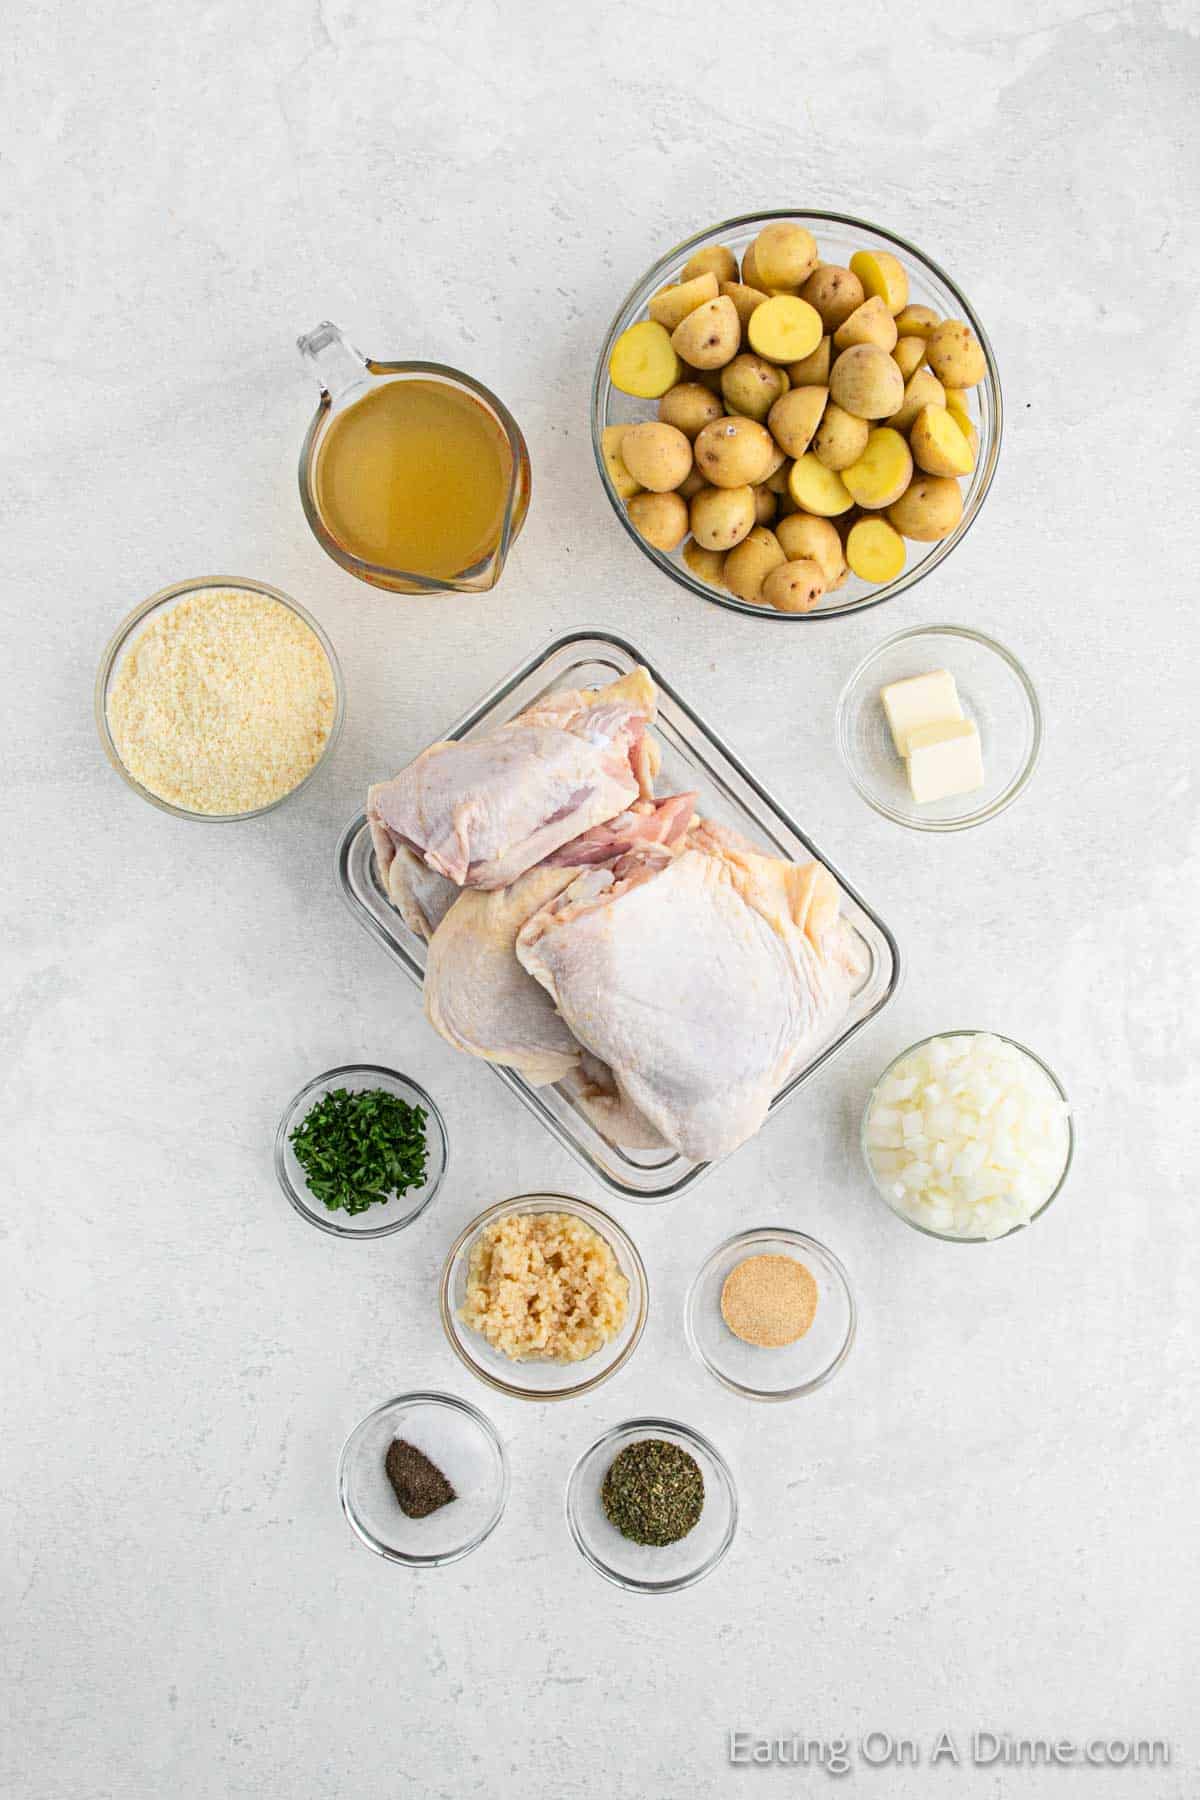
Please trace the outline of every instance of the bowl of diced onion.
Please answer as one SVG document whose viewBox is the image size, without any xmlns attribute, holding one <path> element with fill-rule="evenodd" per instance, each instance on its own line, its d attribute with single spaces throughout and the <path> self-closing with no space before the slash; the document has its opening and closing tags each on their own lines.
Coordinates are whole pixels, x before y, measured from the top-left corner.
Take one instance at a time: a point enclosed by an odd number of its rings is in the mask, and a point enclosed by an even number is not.
<svg viewBox="0 0 1200 1800">
<path fill-rule="evenodd" d="M 861 1139 L 864 1161 L 878 1193 L 897 1216 L 923 1233 L 951 1242 L 988 1242 L 1028 1226 L 1046 1210 L 1065 1184 L 1074 1153 L 1074 1131 L 1068 1098 L 1056 1075 L 1031 1050 L 998 1034 L 974 1030 L 942 1033 L 917 1043 L 897 1057 L 880 1076 L 864 1111 Z"/>
</svg>

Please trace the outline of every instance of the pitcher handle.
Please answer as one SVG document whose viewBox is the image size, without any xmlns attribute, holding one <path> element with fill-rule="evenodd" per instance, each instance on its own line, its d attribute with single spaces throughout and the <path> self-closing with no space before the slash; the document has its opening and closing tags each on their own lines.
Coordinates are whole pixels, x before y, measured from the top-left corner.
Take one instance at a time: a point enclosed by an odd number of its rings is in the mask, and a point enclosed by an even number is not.
<svg viewBox="0 0 1200 1800">
<path fill-rule="evenodd" d="M 302 358 L 315 376 L 323 392 L 331 401 L 335 401 L 353 386 L 360 384 L 369 374 L 368 360 L 344 336 L 337 326 L 329 321 L 324 321 L 310 332 L 297 338 L 297 346 Z"/>
</svg>

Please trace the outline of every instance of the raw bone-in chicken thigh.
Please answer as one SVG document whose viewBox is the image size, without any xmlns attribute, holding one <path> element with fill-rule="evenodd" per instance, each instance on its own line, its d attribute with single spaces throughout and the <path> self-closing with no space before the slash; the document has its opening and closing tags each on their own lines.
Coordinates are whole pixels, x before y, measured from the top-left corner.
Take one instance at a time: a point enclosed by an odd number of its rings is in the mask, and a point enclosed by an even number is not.
<svg viewBox="0 0 1200 1800">
<path fill-rule="evenodd" d="M 694 793 L 640 803 L 605 826 L 595 828 L 503 890 L 462 889 L 432 935 L 424 977 L 425 1016 L 444 1039 L 461 1051 L 516 1069 L 534 1087 L 563 1080 L 580 1062 L 581 1050 L 544 988 L 521 967 L 515 955 L 516 936 L 530 918 L 603 857 L 613 864 L 630 855 L 669 857 L 693 818 Z M 594 1105 L 594 1116 L 625 1132 L 620 1141 L 629 1142 L 631 1129 L 655 1141 L 644 1121 L 633 1122 L 632 1109 L 622 1106 L 609 1073 L 590 1069 L 577 1088 L 580 1104 Z"/>
<path fill-rule="evenodd" d="M 825 1025 L 844 1007 L 857 969 L 852 937 L 839 915 L 837 890 L 827 871 L 725 847 L 702 827 L 664 867 L 649 862 L 587 872 L 530 920 L 516 939 L 518 959 L 547 990 L 577 1040 L 612 1070 L 620 1092 L 680 1153 L 698 1160 L 713 1160 L 736 1148 L 760 1127 L 773 1097 Z"/>
<path fill-rule="evenodd" d="M 367 810 L 380 871 L 386 882 L 398 847 L 408 847 L 431 869 L 460 887 L 503 888 L 581 834 L 607 823 L 650 792 L 651 755 L 644 728 L 654 715 L 657 690 L 645 670 L 638 669 L 604 689 L 555 692 L 488 737 L 434 744 L 390 781 L 371 788 Z"/>
</svg>

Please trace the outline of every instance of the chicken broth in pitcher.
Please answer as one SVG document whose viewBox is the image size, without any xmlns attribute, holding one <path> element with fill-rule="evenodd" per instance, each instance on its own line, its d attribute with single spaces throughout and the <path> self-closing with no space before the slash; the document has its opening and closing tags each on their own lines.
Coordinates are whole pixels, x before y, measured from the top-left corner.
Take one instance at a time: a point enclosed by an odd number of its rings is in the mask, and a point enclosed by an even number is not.
<svg viewBox="0 0 1200 1800">
<path fill-rule="evenodd" d="M 500 539 L 512 478 L 512 451 L 501 426 L 476 398 L 440 380 L 415 378 L 384 382 L 332 419 L 319 451 L 313 485 L 315 502 L 324 527 L 343 549 L 364 562 L 431 578 L 458 577 L 492 554 Z"/>
</svg>

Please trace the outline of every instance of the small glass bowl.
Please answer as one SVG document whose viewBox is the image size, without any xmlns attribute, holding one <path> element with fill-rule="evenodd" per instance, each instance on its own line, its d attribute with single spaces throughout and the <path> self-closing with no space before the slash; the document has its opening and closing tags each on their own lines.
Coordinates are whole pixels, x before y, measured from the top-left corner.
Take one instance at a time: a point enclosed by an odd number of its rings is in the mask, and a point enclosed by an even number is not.
<svg viewBox="0 0 1200 1800">
<path fill-rule="evenodd" d="M 610 326 L 599 355 L 592 390 L 592 440 L 599 476 L 613 510 L 641 552 L 671 579 L 709 602 L 746 615 L 791 623 L 826 620 L 877 605 L 909 589 L 940 565 L 966 534 L 981 509 L 997 467 L 1002 433 L 1002 396 L 995 358 L 981 323 L 963 293 L 939 265 L 907 241 L 880 227 L 841 213 L 782 209 L 735 217 L 700 232 L 666 252 L 630 291 Z M 968 392 L 968 403 L 979 438 L 975 469 L 963 482 L 963 514 L 950 536 L 929 545 L 906 540 L 907 565 L 895 580 L 875 586 L 852 575 L 809 613 L 787 614 L 768 606 L 747 603 L 695 576 L 682 561 L 682 548 L 668 553 L 650 546 L 635 529 L 605 467 L 602 450 L 604 428 L 657 417 L 657 401 L 643 401 L 615 389 L 609 378 L 608 363 L 616 339 L 627 327 L 647 315 L 648 299 L 662 286 L 677 279 L 684 262 L 700 248 L 722 243 L 741 257 L 763 226 L 778 219 L 807 227 L 817 240 L 823 261 L 845 264 L 856 250 L 885 250 L 897 255 L 908 273 L 911 304 L 930 305 L 940 316 L 961 318 L 971 325 L 986 355 L 987 371 L 983 381 Z"/>
<path fill-rule="evenodd" d="M 728 1464 L 710 1440 L 680 1422 L 650 1417 L 626 1421 L 602 1435 L 577 1461 L 568 1480 L 565 1503 L 569 1531 L 582 1556 L 606 1579 L 629 1591 L 650 1594 L 675 1592 L 696 1584 L 715 1569 L 728 1551 L 736 1534 L 739 1511 L 736 1485 Z M 640 1545 L 624 1537 L 606 1517 L 601 1498 L 604 1479 L 617 1454 L 630 1444 L 650 1438 L 664 1439 L 695 1457 L 704 1478 L 704 1506 L 695 1528 L 676 1544 L 661 1546 Z"/>
<path fill-rule="evenodd" d="M 440 1317 L 451 1347 L 471 1372 L 497 1391 L 520 1398 L 545 1401 L 565 1399 L 592 1391 L 629 1361 L 642 1335 L 648 1314 L 649 1283 L 640 1254 L 624 1230 L 608 1214 L 574 1197 L 541 1193 L 518 1196 L 493 1205 L 471 1222 L 460 1234 L 447 1255 L 440 1290 Z M 513 1361 L 491 1347 L 485 1337 L 462 1324 L 458 1314 L 465 1302 L 470 1252 L 481 1230 L 504 1216 L 532 1213 L 568 1213 L 592 1228 L 609 1243 L 629 1284 L 627 1313 L 620 1331 L 593 1355 L 575 1364 L 539 1359 Z"/>
<path fill-rule="evenodd" d="M 337 1478 L 340 1503 L 353 1530 L 367 1547 L 387 1560 L 413 1567 L 440 1567 L 460 1560 L 483 1543 L 500 1521 L 508 1497 L 509 1475 L 506 1455 L 494 1425 L 471 1404 L 445 1392 L 421 1391 L 404 1394 L 374 1409 L 351 1431 L 340 1454 Z M 423 1519 L 409 1519 L 400 1506 L 386 1474 L 385 1460 L 390 1444 L 399 1437 L 409 1441 L 431 1459 L 455 1488 L 456 1498 Z"/>
<path fill-rule="evenodd" d="M 275 1172 L 285 1196 L 298 1213 L 316 1227 L 338 1238 L 364 1240 L 383 1237 L 410 1226 L 432 1203 L 442 1184 L 448 1160 L 448 1140 L 443 1117 L 435 1102 L 421 1087 L 400 1073 L 378 1065 L 345 1065 L 328 1071 L 307 1083 L 285 1109 L 276 1132 L 274 1151 Z M 356 1093 L 381 1088 L 412 1106 L 421 1106 L 426 1112 L 427 1179 L 423 1186 L 352 1215 L 338 1209 L 329 1209 L 309 1190 L 304 1170 L 296 1157 L 290 1138 L 310 1111 L 325 1095 L 341 1087 Z"/>
<path fill-rule="evenodd" d="M 1022 792 L 1033 775 L 1041 749 L 1043 730 L 1040 706 L 1030 678 L 1016 657 L 993 639 L 962 626 L 940 625 L 911 628 L 886 640 L 861 661 L 843 688 L 836 710 L 836 737 L 839 754 L 857 792 L 875 811 L 894 822 L 917 830 L 944 832 L 963 830 L 998 816 Z M 979 727 L 985 783 L 972 793 L 919 806 L 912 798 L 904 761 L 897 755 L 879 693 L 887 683 L 946 667 L 955 678 L 964 715 Z"/>
<path fill-rule="evenodd" d="M 998 1032 L 985 1032 L 980 1028 L 941 1030 L 909 1046 L 892 1059 L 876 1081 L 864 1109 L 860 1129 L 860 1149 L 872 1187 L 893 1214 L 914 1230 L 942 1242 L 958 1244 L 984 1244 L 1002 1241 L 1027 1228 L 1023 1223 L 993 1238 L 967 1237 L 937 1231 L 915 1220 L 896 1206 L 893 1196 L 888 1194 L 874 1168 L 867 1139 L 868 1120 L 880 1088 L 899 1064 L 914 1052 L 937 1039 L 987 1035 L 1011 1045 L 1038 1066 L 1048 1078 L 1062 1101 L 1069 1106 L 1066 1090 L 1053 1070 L 1028 1047 Z M 1040 1219 L 1063 1189 L 1072 1165 L 1075 1149 L 1074 1113 L 1067 1111 L 1067 1142 L 1062 1170 L 1051 1193 L 1029 1220 L 1030 1225 Z"/>
<path fill-rule="evenodd" d="M 103 653 L 94 688 L 94 712 L 100 739 L 110 763 L 134 791 L 153 806 L 177 817 L 207 823 L 223 823 L 256 818 L 274 810 L 307 786 L 329 758 L 340 737 L 345 716 L 345 690 L 341 668 L 331 642 L 317 620 L 290 596 L 266 583 L 250 579 L 213 576 L 188 580 L 160 590 L 136 607 L 120 624 Z M 152 614 L 167 609 L 191 593 L 214 588 L 230 588 L 276 599 L 310 628 L 328 659 L 334 685 L 335 713 L 329 736 L 315 764 L 306 776 L 291 789 L 265 805 L 245 812 L 225 814 L 202 813 L 178 806 L 145 788 L 130 772 L 121 758 L 110 728 L 107 711 L 109 696 L 121 659 Z"/>
<path fill-rule="evenodd" d="M 783 1402 L 813 1392 L 836 1374 L 850 1352 L 856 1332 L 856 1310 L 848 1275 L 839 1258 L 820 1242 L 799 1231 L 778 1227 L 753 1229 L 736 1235 L 715 1248 L 694 1277 L 685 1304 L 685 1331 L 691 1349 L 703 1366 L 728 1389 L 748 1399 Z M 721 1311 L 722 1286 L 732 1270 L 748 1257 L 768 1254 L 790 1256 L 806 1265 L 819 1287 L 817 1309 L 810 1330 L 793 1344 L 776 1348 L 759 1347 L 742 1341 L 726 1324 Z"/>
</svg>

